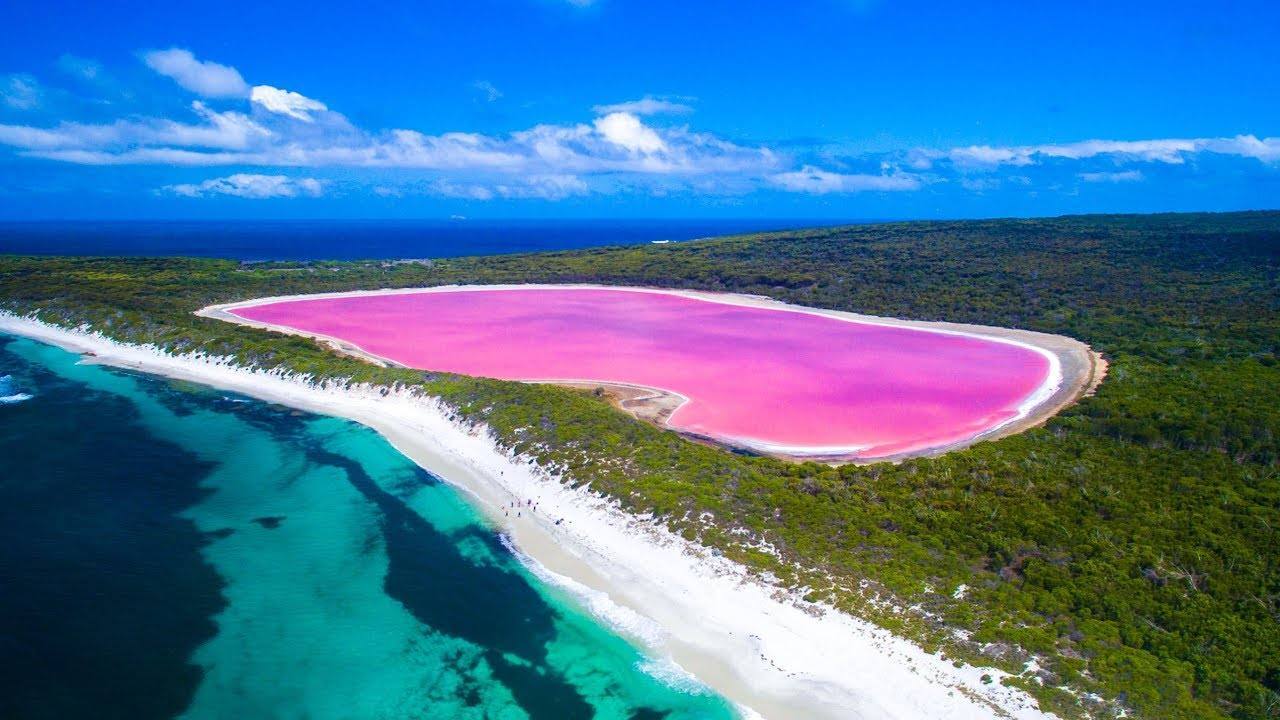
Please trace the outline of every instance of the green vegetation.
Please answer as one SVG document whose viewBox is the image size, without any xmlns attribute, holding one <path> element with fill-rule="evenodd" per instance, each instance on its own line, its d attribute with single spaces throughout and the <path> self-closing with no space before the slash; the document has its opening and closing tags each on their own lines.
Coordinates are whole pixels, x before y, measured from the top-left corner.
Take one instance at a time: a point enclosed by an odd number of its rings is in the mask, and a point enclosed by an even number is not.
<svg viewBox="0 0 1280 720">
<path fill-rule="evenodd" d="M 653 511 L 682 533 L 855 614 L 873 619 L 955 659 L 1022 673 L 1025 659 L 1038 655 L 1041 669 L 1012 680 L 1064 715 L 1107 714 L 1102 703 L 1078 700 L 1087 691 L 1147 718 L 1280 718 L 1280 407 L 1280 212 L 894 224 L 802 231 L 667 245 L 437 261 L 428 264 L 342 263 L 242 265 L 227 261 L 0 258 L 0 307 L 65 324 L 86 323 L 119 339 L 236 356 L 246 363 L 384 383 L 420 384 L 454 404 L 462 416 L 490 424 L 504 442 L 640 511 Z M 696 444 L 631 419 L 585 392 L 375 367 L 328 353 L 311 342 L 194 317 L 189 312 L 206 304 L 269 294 L 380 287 L 529 281 L 628 283 L 750 292 L 798 303 L 883 315 L 1021 327 L 1078 337 L 1108 356 L 1111 374 L 1096 395 L 1069 409 L 1045 427 L 934 459 L 835 468 L 736 455 Z M 919 609 L 894 614 L 875 598 Z M 776 555 L 743 540 L 769 542 Z"/>
</svg>

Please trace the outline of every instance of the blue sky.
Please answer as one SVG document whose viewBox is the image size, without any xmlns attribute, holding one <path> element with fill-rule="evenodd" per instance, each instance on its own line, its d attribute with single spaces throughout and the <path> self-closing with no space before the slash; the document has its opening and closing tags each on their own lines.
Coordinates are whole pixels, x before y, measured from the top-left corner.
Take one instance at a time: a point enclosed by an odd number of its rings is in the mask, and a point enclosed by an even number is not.
<svg viewBox="0 0 1280 720">
<path fill-rule="evenodd" d="M 1218 210 L 1280 207 L 1280 3 L 1202 3 L 923 3 L 880 0 L 739 1 L 525 0 L 350 5 L 313 2 L 162 4 L 16 0 L 0 7 L 0 218 L 465 217 L 757 217 L 854 218 L 965 217 L 1123 211 Z"/>
</svg>

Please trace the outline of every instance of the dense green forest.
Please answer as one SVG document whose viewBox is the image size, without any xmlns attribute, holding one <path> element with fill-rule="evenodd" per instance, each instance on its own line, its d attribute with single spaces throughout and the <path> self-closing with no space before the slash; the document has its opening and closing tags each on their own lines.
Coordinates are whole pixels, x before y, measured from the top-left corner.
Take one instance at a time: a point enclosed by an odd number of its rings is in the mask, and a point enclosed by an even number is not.
<svg viewBox="0 0 1280 720">
<path fill-rule="evenodd" d="M 1280 718 L 1280 365 L 1280 212 L 878 224 L 646 246 L 407 263 L 380 262 L 243 264 L 217 260 L 0 257 L 0 307 L 65 324 L 87 324 L 119 339 L 236 356 L 244 363 L 378 382 L 419 385 L 453 403 L 463 417 L 490 423 L 502 441 L 639 511 L 653 511 L 682 533 L 855 614 L 874 620 L 958 661 L 1004 668 L 1047 706 L 1065 716 L 1108 715 L 1118 707 L 1145 718 Z M 209 303 L 274 294 L 382 287 L 531 281 L 623 283 L 749 292 L 801 304 L 907 318 L 1002 325 L 1070 335 L 1089 343 L 1112 363 L 1101 389 L 1039 429 L 934 458 L 839 468 L 738 455 L 697 444 L 633 419 L 582 391 L 375 367 L 329 353 L 312 342 L 200 318 L 190 312 Z M 775 557 L 745 544 L 740 529 L 779 550 Z M 1024 662 L 1034 655 L 1040 668 L 1023 674 Z"/>
</svg>

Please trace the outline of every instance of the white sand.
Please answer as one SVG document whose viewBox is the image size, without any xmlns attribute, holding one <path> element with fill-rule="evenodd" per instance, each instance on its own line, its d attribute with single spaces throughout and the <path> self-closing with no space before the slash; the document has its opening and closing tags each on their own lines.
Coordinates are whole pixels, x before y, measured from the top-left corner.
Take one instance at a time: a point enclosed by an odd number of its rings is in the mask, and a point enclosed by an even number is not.
<svg viewBox="0 0 1280 720">
<path fill-rule="evenodd" d="M 349 418 L 377 430 L 419 465 L 471 495 L 493 523 L 509 532 L 516 550 L 540 576 L 578 597 L 583 606 L 649 650 L 659 668 L 680 668 L 744 708 L 744 714 L 775 718 L 1048 718 L 1027 694 L 999 685 L 1003 673 L 970 667 L 960 668 L 872 625 L 819 604 L 804 603 L 794 594 L 751 577 L 744 568 L 619 509 L 615 503 L 582 489 L 570 489 L 529 461 L 500 451 L 486 428 L 460 426 L 438 402 L 409 393 L 382 393 L 378 388 L 318 386 L 304 379 L 237 368 L 218 358 L 166 355 L 152 348 L 118 344 L 95 334 L 58 328 L 0 313 L 0 330 L 95 355 L 94 361 L 201 383 L 310 411 Z M 534 499 L 539 509 L 518 520 L 501 516 L 508 501 Z M 985 671 L 997 680 L 989 685 L 980 681 Z"/>
</svg>

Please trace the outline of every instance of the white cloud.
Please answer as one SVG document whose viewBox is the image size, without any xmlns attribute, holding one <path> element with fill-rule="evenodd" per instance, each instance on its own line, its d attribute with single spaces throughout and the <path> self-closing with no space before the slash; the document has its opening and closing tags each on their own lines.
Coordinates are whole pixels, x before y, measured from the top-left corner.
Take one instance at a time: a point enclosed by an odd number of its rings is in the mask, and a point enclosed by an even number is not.
<svg viewBox="0 0 1280 720">
<path fill-rule="evenodd" d="M 1280 161 L 1280 137 L 1275 137 L 1260 139 L 1253 135 L 1240 135 L 1230 138 L 1222 138 L 1200 141 L 1205 150 L 1216 153 L 1249 157 L 1268 163 Z"/>
<path fill-rule="evenodd" d="M 915 170 L 927 170 L 932 168 L 935 160 L 945 156 L 945 154 L 933 150 L 922 148 L 913 148 L 905 153 L 905 162 L 907 166 Z"/>
<path fill-rule="evenodd" d="M 247 174 L 241 173 L 219 178 L 209 179 L 197 184 L 181 184 L 166 186 L 161 190 L 186 197 L 204 197 L 214 195 L 225 195 L 250 199 L 291 198 L 303 196 L 318 197 L 323 194 L 323 182 L 314 178 L 303 178 L 295 179 L 282 175 Z"/>
<path fill-rule="evenodd" d="M 590 124 L 540 125 L 504 136 L 459 132 L 430 135 L 406 128 L 374 132 L 358 129 L 319 100 L 264 84 L 245 90 L 242 79 L 232 69 L 200 62 L 185 50 L 172 50 L 147 54 L 148 63 L 205 94 L 237 92 L 247 99 L 253 114 L 234 109 L 216 111 L 197 101 L 191 105 L 198 121 L 182 122 L 164 118 L 132 118 L 97 124 L 63 122 L 50 126 L 0 125 L 0 145 L 8 145 L 29 156 L 71 163 L 100 165 L 155 164 L 193 166 L 241 165 L 263 167 L 359 167 L 408 168 L 452 173 L 444 192 L 478 195 L 488 192 L 500 197 L 565 197 L 587 191 L 581 176 L 605 174 L 665 177 L 676 175 L 746 175 L 757 179 L 779 168 L 783 160 L 769 149 L 745 147 L 681 127 L 653 127 L 631 113 L 608 113 Z M 233 81 L 214 88 L 208 76 L 219 68 L 233 74 Z M 633 187 L 621 178 L 612 187 Z"/>
<path fill-rule="evenodd" d="M 175 146 L 229 150 L 245 149 L 257 141 L 270 137 L 272 133 L 242 113 L 213 111 L 197 100 L 190 107 L 204 122 L 200 124 L 181 123 L 165 119 L 149 119 L 133 121 L 120 120 L 113 123 L 96 125 L 64 122 L 49 129 L 0 124 L 0 143 L 39 153 L 50 151 L 89 151 L 107 156 L 126 154 L 142 146 Z"/>
<path fill-rule="evenodd" d="M 572 196 L 583 195 L 589 193 L 589 188 L 585 181 L 573 175 L 559 174 L 533 176 L 526 178 L 524 183 L 512 185 L 506 184 L 496 186 L 495 190 L 501 196 L 511 198 L 536 198 L 550 200 L 557 200 Z"/>
<path fill-rule="evenodd" d="M 993 166 L 1004 164 L 1019 166 L 1027 165 L 1032 163 L 1029 150 L 1025 148 L 1006 148 L 987 146 L 971 146 L 962 148 L 954 148 L 947 153 L 947 157 L 955 164 L 966 167 L 973 166 Z"/>
<path fill-rule="evenodd" d="M 483 185 L 471 183 L 458 183 L 445 179 L 439 179 L 431 184 L 430 191 L 434 194 L 449 198 L 486 201 L 493 199 L 495 195 L 492 189 Z"/>
<path fill-rule="evenodd" d="M 151 51 L 144 54 L 143 59 L 150 68 L 160 74 L 171 78 L 182 87 L 199 95 L 212 98 L 235 97 L 246 97 L 249 93 L 249 87 L 235 68 L 208 61 L 199 61 L 188 49 L 172 48 L 167 50 Z"/>
<path fill-rule="evenodd" d="M 666 144 L 652 128 L 646 126 L 634 115 L 624 112 L 615 112 L 596 119 L 594 125 L 597 131 L 609 142 L 633 152 L 651 154 L 666 150 Z"/>
<path fill-rule="evenodd" d="M 1167 139 L 1135 141 L 1091 140 L 1061 145 L 1042 145 L 1032 148 L 1034 153 L 1048 157 L 1072 159 L 1076 160 L 1105 155 L 1119 156 L 1125 159 L 1176 164 L 1184 163 L 1184 154 L 1199 151 L 1198 140 Z"/>
<path fill-rule="evenodd" d="M 184 166 L 221 166 L 237 164 L 253 164 L 259 157 L 245 153 L 223 152 L 209 152 L 168 148 L 141 148 L 124 152 L 111 152 L 77 149 L 53 150 L 34 150 L 23 153 L 28 156 L 69 163 L 87 165 L 161 165 Z"/>
<path fill-rule="evenodd" d="M 690 111 L 686 104 L 655 96 L 595 108 L 598 115 L 586 122 L 538 125 L 508 134 L 453 132 L 430 134 L 411 129 L 368 130 L 357 127 L 319 100 L 269 85 L 248 86 L 234 68 L 198 60 L 184 49 L 146 53 L 146 63 L 197 94 L 229 98 L 216 109 L 201 101 L 192 102 L 188 118 L 130 116 L 104 123 L 0 124 L 0 144 L 26 156 L 87 165 L 229 166 L 265 169 L 327 167 L 420 170 L 412 179 L 417 191 L 470 199 L 537 198 L 556 200 L 589 193 L 646 192 L 655 195 L 685 192 L 742 194 L 765 187 L 810 194 L 913 191 L 938 180 L 979 192 L 1028 184 L 1028 178 L 990 171 L 1053 162 L 1054 170 L 1084 182 L 1122 182 L 1141 178 L 1123 165 L 1138 162 L 1182 163 L 1203 152 L 1280 164 L 1280 139 L 1243 135 L 1215 138 L 1087 141 L 1028 145 L 903 149 L 860 146 L 851 153 L 823 154 L 798 143 L 797 157 L 765 147 L 743 146 L 712 134 L 662 122 L 662 115 Z M 170 193 L 265 196 L 272 192 L 307 195 L 322 189 L 281 175 L 243 173 L 194 184 L 169 186 Z M 27 103 L 12 88 L 12 77 L 40 92 L 29 76 L 0 76 L 0 104 Z M 68 57 L 59 63 L 69 72 L 99 77 L 96 63 Z M 498 99 L 501 91 L 483 80 L 473 86 L 485 98 Z M 879 172 L 856 172 L 873 160 L 882 160 Z"/>
<path fill-rule="evenodd" d="M 140 164 L 393 167 L 538 175 L 616 173 L 647 175 L 750 175 L 785 187 L 817 192 L 905 189 L 922 181 L 918 175 L 896 172 L 845 175 L 813 163 L 789 171 L 787 158 L 765 148 L 743 147 L 708 134 L 650 125 L 632 113 L 616 112 L 596 118 L 591 124 L 541 125 L 505 136 L 453 132 L 434 136 L 403 128 L 372 134 L 354 127 L 323 103 L 299 94 L 264 85 L 253 88 L 252 106 L 266 112 L 252 116 L 232 110 L 214 111 L 198 101 L 191 106 L 201 122 L 185 123 L 167 119 L 142 118 L 97 125 L 64 123 L 49 127 L 0 125 L 0 142 L 37 156 L 64 161 L 97 164 Z M 1280 162 L 1280 138 L 1237 137 L 1130 141 L 1101 140 L 1022 146 L 975 145 L 942 151 L 916 148 L 899 157 L 913 170 L 936 168 L 940 159 L 959 170 L 991 170 L 1002 166 L 1023 167 L 1053 159 L 1080 161 L 1106 156 L 1116 162 L 1182 163 L 1193 154 L 1208 153 L 1250 158 L 1269 163 Z"/>
<path fill-rule="evenodd" d="M 410 130 L 394 130 L 384 136 L 373 138 L 361 146 L 347 149 L 341 148 L 319 149 L 313 154 L 317 159 L 329 158 L 337 164 L 354 164 L 370 166 L 507 171 L 514 172 L 528 166 L 527 159 L 518 148 L 493 137 L 471 133 L 449 133 L 433 136 Z"/>
<path fill-rule="evenodd" d="M 489 81 L 481 80 L 472 84 L 472 88 L 479 92 L 486 101 L 491 103 L 495 102 L 503 97 L 503 93 Z"/>
<path fill-rule="evenodd" d="M 1156 162 L 1168 164 L 1183 164 L 1188 156 L 1203 152 L 1253 158 L 1266 162 L 1280 161 L 1280 138 L 1259 139 L 1251 134 L 1227 138 L 1159 139 L 1128 141 L 1094 139 L 1070 143 L 1015 146 L 995 146 L 985 145 L 954 148 L 944 153 L 922 149 L 915 150 L 912 157 L 927 164 L 929 158 L 945 157 L 961 168 L 990 169 L 1001 165 L 1024 166 L 1038 163 L 1045 159 L 1081 160 L 1104 156 L 1123 162 Z"/>
<path fill-rule="evenodd" d="M 323 103 L 294 92 L 265 85 L 260 85 L 252 88 L 250 95 L 251 102 L 270 112 L 287 116 L 308 123 L 315 122 L 310 112 L 323 112 L 328 110 L 327 106 Z"/>
<path fill-rule="evenodd" d="M 7 107 L 19 110 L 29 110 L 38 107 L 41 102 L 41 93 L 40 86 L 34 77 L 24 74 L 13 74 L 6 76 L 0 76 L 0 101 Z"/>
<path fill-rule="evenodd" d="M 960 185 L 964 188 L 973 192 L 980 193 L 997 189 L 1002 185 L 1001 180 L 997 178 L 984 178 L 986 177 L 972 178 L 966 177 L 960 179 Z"/>
<path fill-rule="evenodd" d="M 640 99 L 613 104 L 597 105 L 592 108 L 594 112 L 601 115 L 606 115 L 614 113 L 625 113 L 640 116 L 663 114 L 684 114 L 692 112 L 693 108 L 686 104 L 647 95 Z"/>
<path fill-rule="evenodd" d="M 909 191 L 919 189 L 922 185 L 920 178 L 914 175 L 898 172 L 887 174 L 843 174 L 826 171 L 806 164 L 801 170 L 772 174 L 769 179 L 775 184 L 787 191 L 813 194 L 850 193 L 868 191 Z"/>
<path fill-rule="evenodd" d="M 507 182 L 494 184 L 472 183 L 459 183 L 444 179 L 438 180 L 431 184 L 430 191 L 434 194 L 453 198 L 486 201 L 497 198 L 512 199 L 527 199 L 560 200 L 568 197 L 588 194 L 590 189 L 586 182 L 577 176 L 560 174 L 562 175 L 538 175 L 521 178 L 516 182 Z"/>
<path fill-rule="evenodd" d="M 1078 173 L 1077 176 L 1081 181 L 1092 183 L 1113 183 L 1136 182 L 1141 181 L 1145 179 L 1142 172 L 1135 170 L 1128 171 L 1106 172 L 1088 172 Z"/>
<path fill-rule="evenodd" d="M 552 172 L 591 173 L 630 173 L 642 175 L 655 175 L 744 173 L 757 174 L 776 169 L 781 159 L 767 148 L 746 148 L 708 134 L 691 132 L 682 128 L 657 128 L 644 125 L 634 116 L 596 118 L 594 125 L 581 124 L 570 126 L 541 125 L 512 135 L 514 144 L 532 153 L 538 163 Z"/>
</svg>

